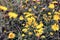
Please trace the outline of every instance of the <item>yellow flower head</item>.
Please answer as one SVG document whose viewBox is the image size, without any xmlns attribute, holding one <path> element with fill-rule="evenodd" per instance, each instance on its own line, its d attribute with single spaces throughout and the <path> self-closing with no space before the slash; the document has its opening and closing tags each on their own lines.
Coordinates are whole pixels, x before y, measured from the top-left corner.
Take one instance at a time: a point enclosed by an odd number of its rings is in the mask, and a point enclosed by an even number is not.
<svg viewBox="0 0 60 40">
<path fill-rule="evenodd" d="M 52 30 L 54 31 L 58 31 L 59 29 L 59 25 L 55 24 L 51 26 Z"/>
<path fill-rule="evenodd" d="M 29 22 L 32 22 L 32 19 L 31 18 L 27 18 L 28 23 Z"/>
<path fill-rule="evenodd" d="M 32 10 L 33 9 L 29 8 L 28 11 L 31 12 Z"/>
<path fill-rule="evenodd" d="M 46 38 L 43 34 L 41 37 L 42 38 Z"/>
<path fill-rule="evenodd" d="M 0 4 L 0 10 L 6 11 L 8 8 L 4 6 L 1 6 Z"/>
<path fill-rule="evenodd" d="M 17 14 L 13 12 L 9 12 L 9 14 L 8 12 L 9 18 L 17 18 L 18 14 Z"/>
<path fill-rule="evenodd" d="M 51 12 L 48 12 L 48 15 L 51 15 Z"/>
<path fill-rule="evenodd" d="M 40 34 L 44 33 L 43 30 L 44 32 L 44 28 L 40 28 L 40 29 L 36 31 L 40 33 Z"/>
<path fill-rule="evenodd" d="M 53 20 L 59 21 L 58 20 L 60 19 L 59 15 L 55 15 L 53 16 Z"/>
<path fill-rule="evenodd" d="M 38 30 L 35 31 L 37 31 L 36 36 L 38 37 L 44 33 L 43 30 L 45 29 L 42 28 Z"/>
<path fill-rule="evenodd" d="M 32 35 L 32 32 L 27 33 L 30 35 Z"/>
<path fill-rule="evenodd" d="M 39 24 L 35 21 L 33 25 L 35 27 Z"/>
<path fill-rule="evenodd" d="M 24 35 L 26 34 L 22 34 L 22 37 L 26 36 Z"/>
<path fill-rule="evenodd" d="M 50 35 L 53 35 L 53 32 L 50 32 Z"/>
<path fill-rule="evenodd" d="M 21 30 L 26 33 L 26 32 L 29 30 L 25 28 L 23 29 Z"/>
<path fill-rule="evenodd" d="M 57 11 L 55 11 L 54 14 L 60 15 L 60 13 Z"/>
<path fill-rule="evenodd" d="M 12 32 L 10 32 L 8 36 L 9 39 L 15 38 L 15 34 Z"/>
<path fill-rule="evenodd" d="M 35 9 L 38 7 L 34 6 L 34 10 Z"/>
<path fill-rule="evenodd" d="M 51 5 L 50 3 L 48 7 L 52 9 L 56 8 L 55 7 L 54 4 L 51 3 Z"/>
<path fill-rule="evenodd" d="M 37 29 L 42 28 L 44 26 L 42 22 L 40 22 L 40 24 L 36 26 Z"/>
<path fill-rule="evenodd" d="M 19 18 L 20 20 L 24 20 L 23 16 L 20 16 Z"/>
<path fill-rule="evenodd" d="M 39 37 L 40 35 L 40 33 L 36 33 L 35 36 Z"/>
<path fill-rule="evenodd" d="M 30 25 L 26 24 L 25 27 L 28 28 L 29 26 Z"/>
</svg>

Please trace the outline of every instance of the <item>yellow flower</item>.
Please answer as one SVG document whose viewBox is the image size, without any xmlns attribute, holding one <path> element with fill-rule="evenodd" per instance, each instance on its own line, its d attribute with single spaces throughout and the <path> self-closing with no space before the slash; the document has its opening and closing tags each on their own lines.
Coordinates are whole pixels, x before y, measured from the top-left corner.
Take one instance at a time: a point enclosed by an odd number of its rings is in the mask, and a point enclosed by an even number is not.
<svg viewBox="0 0 60 40">
<path fill-rule="evenodd" d="M 35 22 L 36 21 L 34 17 L 31 17 L 32 21 Z"/>
<path fill-rule="evenodd" d="M 43 31 L 44 29 L 44 28 L 40 28 L 40 29 L 36 31 L 40 33 L 40 35 L 45 32 Z"/>
<path fill-rule="evenodd" d="M 50 35 L 53 35 L 53 32 L 50 32 Z"/>
<path fill-rule="evenodd" d="M 26 6 L 27 5 L 22 5 L 22 8 L 25 8 Z"/>
<path fill-rule="evenodd" d="M 9 14 L 8 12 L 9 18 L 17 18 L 18 14 L 17 14 L 13 12 L 9 12 Z"/>
<path fill-rule="evenodd" d="M 8 8 L 4 6 L 1 6 L 0 4 L 0 10 L 6 11 Z"/>
<path fill-rule="evenodd" d="M 12 32 L 10 32 L 8 36 L 8 38 L 13 39 L 11 38 L 15 38 L 15 34 Z"/>
<path fill-rule="evenodd" d="M 59 11 L 58 13 L 56 10 L 54 14 L 60 15 Z"/>
<path fill-rule="evenodd" d="M 40 33 L 36 33 L 35 36 L 39 37 L 40 35 Z"/>
<path fill-rule="evenodd" d="M 38 25 L 39 24 L 35 21 L 33 25 L 34 27 Z"/>
<path fill-rule="evenodd" d="M 23 16 L 20 16 L 19 18 L 20 20 L 24 20 Z"/>
<path fill-rule="evenodd" d="M 33 9 L 29 8 L 28 11 L 31 12 L 32 10 Z"/>
<path fill-rule="evenodd" d="M 26 18 L 32 16 L 32 14 L 29 14 L 25 16 Z"/>
<path fill-rule="evenodd" d="M 34 10 L 35 9 L 38 7 L 34 6 Z"/>
<path fill-rule="evenodd" d="M 27 22 L 25 22 L 29 25 L 31 25 L 33 20 L 31 18 L 27 18 Z"/>
<path fill-rule="evenodd" d="M 3 31 L 6 32 L 6 30 Z"/>
<path fill-rule="evenodd" d="M 40 4 L 42 2 L 37 2 L 37 4 Z"/>
<path fill-rule="evenodd" d="M 48 15 L 51 15 L 51 12 L 48 12 Z"/>
<path fill-rule="evenodd" d="M 55 15 L 53 16 L 53 20 L 59 21 L 58 20 L 60 19 L 59 15 Z"/>
<path fill-rule="evenodd" d="M 32 19 L 31 18 L 27 18 L 28 23 L 29 21 L 32 22 Z"/>
<path fill-rule="evenodd" d="M 30 25 L 26 24 L 25 27 L 28 28 L 29 26 Z"/>
<path fill-rule="evenodd" d="M 55 24 L 51 26 L 52 30 L 54 31 L 58 31 L 59 29 L 59 24 L 58 26 L 55 22 Z"/>
<path fill-rule="evenodd" d="M 36 34 L 34 34 L 38 37 L 44 33 L 44 31 L 43 33 L 44 28 L 42 28 L 38 30 L 34 30 L 34 31 Z M 37 32 L 38 33 L 36 33 L 36 32 Z"/>
<path fill-rule="evenodd" d="M 51 3 L 51 5 L 50 3 L 48 7 L 52 9 L 56 8 L 55 7 L 54 4 Z"/>
<path fill-rule="evenodd" d="M 22 37 L 26 36 L 24 35 L 26 34 L 22 34 Z"/>
<path fill-rule="evenodd" d="M 60 13 L 60 10 L 59 11 Z"/>
<path fill-rule="evenodd" d="M 21 30 L 26 33 L 26 32 L 29 30 L 25 28 L 23 29 Z"/>
<path fill-rule="evenodd" d="M 32 32 L 27 33 L 30 35 L 32 35 Z"/>
<path fill-rule="evenodd" d="M 44 26 L 42 22 L 40 22 L 40 24 L 36 26 L 37 29 L 42 28 Z"/>
<path fill-rule="evenodd" d="M 41 37 L 42 38 L 46 38 L 43 34 Z"/>
<path fill-rule="evenodd" d="M 32 14 L 29 12 L 25 12 L 22 14 L 27 15 Z"/>
</svg>

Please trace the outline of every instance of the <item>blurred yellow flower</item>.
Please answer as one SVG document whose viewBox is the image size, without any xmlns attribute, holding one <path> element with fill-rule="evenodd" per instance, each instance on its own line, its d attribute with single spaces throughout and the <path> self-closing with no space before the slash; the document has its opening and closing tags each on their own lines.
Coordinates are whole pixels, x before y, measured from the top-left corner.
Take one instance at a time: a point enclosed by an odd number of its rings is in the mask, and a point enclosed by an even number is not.
<svg viewBox="0 0 60 40">
<path fill-rule="evenodd" d="M 32 35 L 32 32 L 27 33 L 30 35 Z"/>
<path fill-rule="evenodd" d="M 32 14 L 30 12 L 26 12 L 22 13 L 25 15 Z"/>
<path fill-rule="evenodd" d="M 24 20 L 23 16 L 20 16 L 19 18 L 20 20 Z"/>
<path fill-rule="evenodd" d="M 60 13 L 60 10 L 59 11 Z"/>
<path fill-rule="evenodd" d="M 36 26 L 37 29 L 42 28 L 44 26 L 42 22 L 40 22 L 40 24 Z"/>
<path fill-rule="evenodd" d="M 32 16 L 32 14 L 29 14 L 25 16 L 26 18 Z"/>
<path fill-rule="evenodd" d="M 51 12 L 48 12 L 48 15 L 51 15 Z"/>
<path fill-rule="evenodd" d="M 40 33 L 40 35 L 45 32 L 43 31 L 44 29 L 44 28 L 40 28 L 40 29 L 36 31 Z"/>
<path fill-rule="evenodd" d="M 6 32 L 6 30 L 3 31 Z"/>
<path fill-rule="evenodd" d="M 54 14 L 60 15 L 60 13 L 57 11 L 55 11 Z"/>
<path fill-rule="evenodd" d="M 9 39 L 15 38 L 15 34 L 12 32 L 10 32 L 8 36 Z"/>
<path fill-rule="evenodd" d="M 33 20 L 31 18 L 27 18 L 27 22 L 25 22 L 29 25 L 31 25 Z"/>
<path fill-rule="evenodd" d="M 37 2 L 37 4 L 41 4 L 41 2 Z"/>
<path fill-rule="evenodd" d="M 35 21 L 33 25 L 35 27 L 39 24 Z"/>
<path fill-rule="evenodd" d="M 9 18 L 17 18 L 18 14 L 17 14 L 13 12 L 9 12 L 9 14 L 8 12 Z"/>
<path fill-rule="evenodd" d="M 50 35 L 53 35 L 53 32 L 50 32 Z"/>
<path fill-rule="evenodd" d="M 43 30 L 45 29 L 42 28 L 38 30 L 37 31 L 36 36 L 38 36 L 38 37 L 44 33 Z"/>
<path fill-rule="evenodd" d="M 58 26 L 55 22 L 55 24 L 51 26 L 52 30 L 54 31 L 58 31 L 59 29 L 59 24 Z"/>
<path fill-rule="evenodd" d="M 27 5 L 22 5 L 22 8 L 25 8 L 26 6 Z"/>
<path fill-rule="evenodd" d="M 38 7 L 34 6 L 34 10 L 35 9 Z"/>
<path fill-rule="evenodd" d="M 55 15 L 53 16 L 53 20 L 59 21 L 58 20 L 60 19 L 59 15 Z"/>
<path fill-rule="evenodd" d="M 46 38 L 43 34 L 41 37 L 42 38 Z"/>
<path fill-rule="evenodd" d="M 22 37 L 26 36 L 24 35 L 26 34 L 22 34 Z"/>
<path fill-rule="evenodd" d="M 22 29 L 22 31 L 26 33 L 28 30 L 29 29 L 26 28 Z"/>
<path fill-rule="evenodd" d="M 32 10 L 33 9 L 29 8 L 28 11 L 31 12 Z"/>
<path fill-rule="evenodd" d="M 36 22 L 36 19 L 33 17 L 30 18 L 34 21 L 32 22 Z"/>
<path fill-rule="evenodd" d="M 32 22 L 32 19 L 31 18 L 27 18 L 28 23 L 29 21 Z"/>
<path fill-rule="evenodd" d="M 52 9 L 54 9 L 55 8 L 54 4 L 50 3 L 48 7 Z"/>
<path fill-rule="evenodd" d="M 8 11 L 8 8 L 4 6 L 1 6 L 0 4 L 0 10 L 6 11 L 7 9 Z"/>
<path fill-rule="evenodd" d="M 40 33 L 36 33 L 35 36 L 39 37 L 40 35 Z"/>
</svg>

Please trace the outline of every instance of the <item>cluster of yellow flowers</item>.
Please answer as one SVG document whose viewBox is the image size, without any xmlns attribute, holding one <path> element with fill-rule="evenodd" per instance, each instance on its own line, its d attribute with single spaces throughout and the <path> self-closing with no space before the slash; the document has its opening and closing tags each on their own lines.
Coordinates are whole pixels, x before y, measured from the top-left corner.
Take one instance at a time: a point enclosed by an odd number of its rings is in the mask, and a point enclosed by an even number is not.
<svg viewBox="0 0 60 40">
<path fill-rule="evenodd" d="M 45 38 L 45 35 L 42 35 L 44 32 L 45 28 L 44 28 L 45 25 L 44 25 L 44 23 L 42 22 L 42 20 L 39 23 L 36 20 L 37 19 L 37 16 L 34 15 L 34 13 L 32 13 L 32 8 L 30 8 L 28 9 L 28 12 L 23 12 L 24 17 L 22 15 L 19 17 L 19 20 L 26 20 L 26 25 L 25 24 L 22 24 L 24 26 L 24 28 L 22 28 L 22 32 L 24 32 L 22 33 L 22 37 L 25 37 L 26 35 L 24 33 L 28 33 L 28 35 L 32 35 L 33 34 L 33 32 L 29 31 L 31 26 L 32 27 L 32 30 L 33 28 L 36 28 L 33 30 L 35 34 L 35 36 L 39 37 L 39 36 L 41 36 L 41 38 Z M 60 10 L 59 11 L 56 11 L 54 10 L 55 6 L 54 3 L 57 3 L 57 1 L 53 1 L 53 2 L 49 3 L 48 8 L 53 10 L 54 13 L 53 13 L 54 15 L 52 16 L 52 12 L 49 11 L 48 13 L 46 14 L 47 13 L 43 14 L 43 17 L 42 18 L 47 22 L 51 21 L 51 19 L 57 22 L 52 25 L 50 25 L 51 26 L 51 30 L 53 30 L 54 32 L 59 31 L 59 25 L 57 24 L 59 19 L 60 20 Z M 18 15 L 20 15 L 18 13 L 15 13 L 15 12 L 8 12 L 8 15 L 11 20 L 11 18 L 17 19 Z M 12 39 L 15 38 L 16 35 L 13 32 L 10 32 L 8 36 L 8 38 L 12 38 Z M 2 10 L 5 11 L 8 10 L 8 8 L 4 6 L 2 6 L 0 5 L 0 10 Z M 33 7 L 35 10 L 38 7 L 34 5 Z M 35 1 L 37 4 L 40 4 L 41 3 L 36 1 L 36 0 L 32 0 Z M 50 32 L 50 35 L 52 35 L 55 34 L 53 32 Z M 25 8 L 25 5 L 22 5 L 22 8 Z M 28 2 L 29 0 L 26 0 L 25 2 Z M 42 10 L 45 10 L 45 8 L 42 8 Z M 47 15 L 48 14 L 48 16 Z M 52 18 L 53 17 L 53 18 Z M 42 35 L 42 36 L 41 35 Z"/>
<path fill-rule="evenodd" d="M 43 24 L 41 21 L 40 24 L 37 23 L 35 18 L 34 15 L 28 12 L 26 12 L 24 13 L 26 16 L 25 17 L 27 20 L 25 27 L 22 31 L 25 32 L 25 33 L 28 32 L 29 29 L 29 26 L 31 26 L 32 25 L 33 28 L 36 28 L 36 30 L 34 30 L 36 36 L 40 36 L 44 32 L 43 30 L 45 29 L 43 28 L 44 25 Z M 29 32 L 29 35 L 32 35 L 32 32 Z M 33 15 L 33 16 L 32 16 Z M 32 24 L 33 24 L 33 25 Z M 37 32 L 37 33 L 36 32 Z M 22 35 L 23 35 L 23 34 Z M 24 35 L 25 35 L 25 34 Z"/>
</svg>

